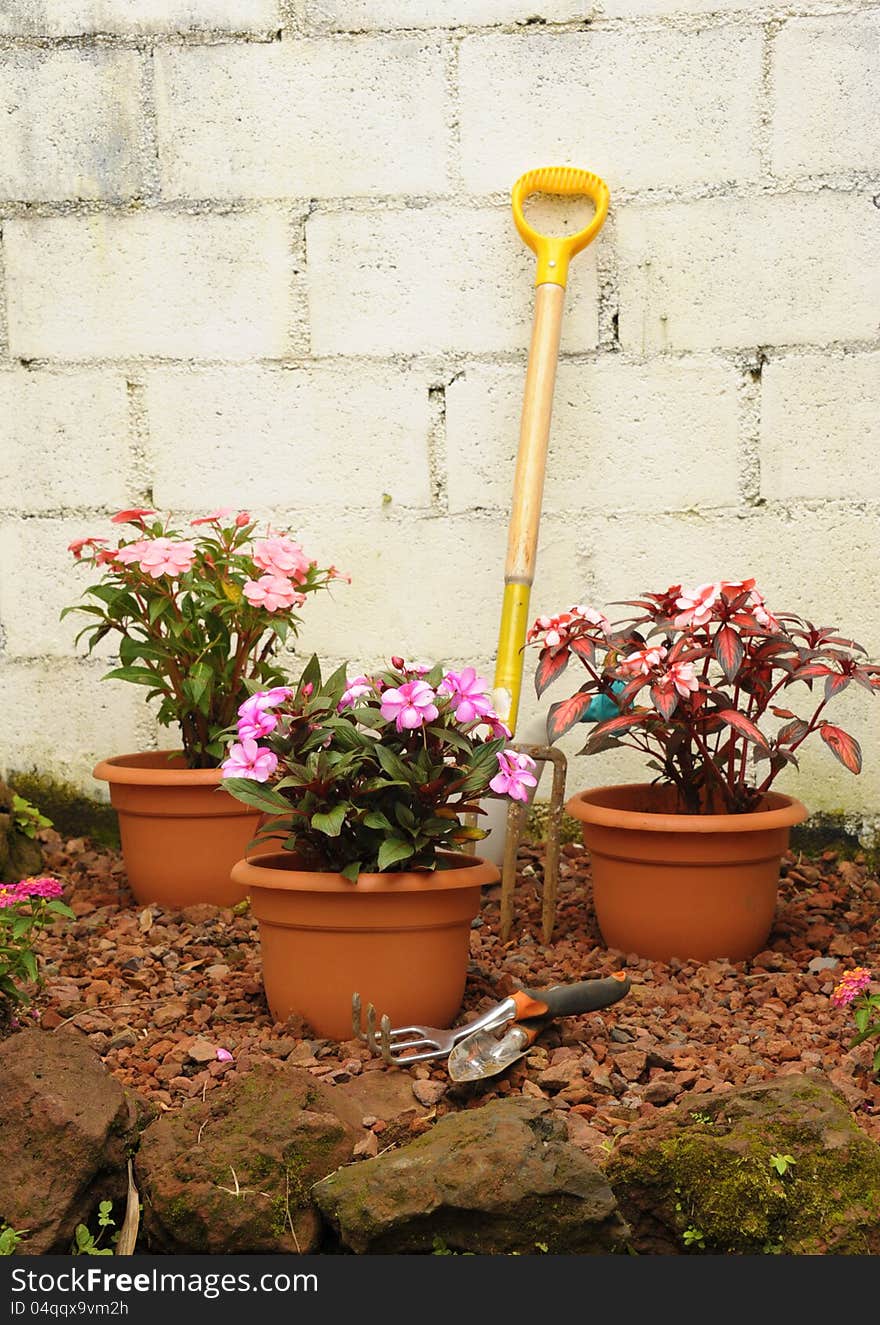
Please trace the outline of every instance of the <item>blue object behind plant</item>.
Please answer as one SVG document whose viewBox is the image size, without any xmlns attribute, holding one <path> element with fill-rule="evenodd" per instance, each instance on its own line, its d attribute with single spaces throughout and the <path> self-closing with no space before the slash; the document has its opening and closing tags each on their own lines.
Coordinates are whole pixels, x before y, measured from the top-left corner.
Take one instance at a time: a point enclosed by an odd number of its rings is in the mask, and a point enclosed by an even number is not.
<svg viewBox="0 0 880 1325">
<path fill-rule="evenodd" d="M 600 722 L 608 720 L 616 716 L 619 711 L 618 706 L 611 697 L 604 695 L 599 695 L 593 698 L 580 721 L 584 723 L 591 722 Z M 624 689 L 624 681 L 615 681 L 612 687 L 617 694 Z"/>
</svg>

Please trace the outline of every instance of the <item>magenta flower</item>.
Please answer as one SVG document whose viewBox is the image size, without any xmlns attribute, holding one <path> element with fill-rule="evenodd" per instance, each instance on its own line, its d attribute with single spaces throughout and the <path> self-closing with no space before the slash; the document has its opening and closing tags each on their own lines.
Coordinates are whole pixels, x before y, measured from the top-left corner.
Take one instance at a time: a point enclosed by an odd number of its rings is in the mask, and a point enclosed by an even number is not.
<svg viewBox="0 0 880 1325">
<path fill-rule="evenodd" d="M 130 553 L 133 546 L 139 547 L 138 565 L 143 572 L 154 579 L 166 574 L 174 578 L 190 570 L 195 558 L 195 545 L 188 540 L 174 541 L 164 536 L 150 540 L 144 540 L 136 545 L 130 545 L 120 551 L 119 558 L 127 563 L 134 559 L 130 556 L 123 557 L 122 552 Z"/>
<path fill-rule="evenodd" d="M 485 678 L 478 676 L 474 668 L 466 667 L 461 672 L 447 671 L 440 684 L 439 689 L 450 695 L 453 712 L 458 722 L 469 723 L 488 717 L 493 714 L 492 703 L 487 693 L 488 683 Z"/>
<path fill-rule="evenodd" d="M 299 583 L 303 582 L 312 563 L 303 550 L 302 546 L 286 535 L 276 535 L 257 541 L 254 546 L 253 560 L 259 568 L 271 575 L 287 577 Z"/>
<path fill-rule="evenodd" d="M 256 692 L 241 704 L 238 709 L 238 735 L 241 740 L 251 739 L 258 740 L 272 732 L 278 724 L 277 716 L 267 711 L 290 698 L 293 692 L 289 687 L 275 687 L 269 690 Z"/>
<path fill-rule="evenodd" d="M 832 993 L 830 1001 L 833 1006 L 838 1007 L 847 1006 L 860 994 L 867 990 L 871 982 L 871 973 L 867 968 L 857 967 L 846 972 Z"/>
<path fill-rule="evenodd" d="M 529 798 L 528 789 L 537 786 L 537 780 L 534 775 L 535 761 L 524 753 L 509 750 L 498 752 L 497 756 L 499 771 L 489 784 L 490 789 L 501 795 L 506 795 L 515 800 L 527 802 Z"/>
<path fill-rule="evenodd" d="M 305 596 L 295 588 L 294 583 L 282 573 L 266 573 L 257 580 L 249 580 L 244 584 L 242 592 L 252 606 L 264 608 L 268 612 L 300 606 L 305 602 Z"/>
<path fill-rule="evenodd" d="M 191 520 L 190 525 L 195 527 L 207 524 L 217 523 L 221 521 L 231 514 L 233 508 L 227 507 L 223 507 L 216 510 L 206 516 Z"/>
<path fill-rule="evenodd" d="M 361 675 L 348 680 L 346 688 L 341 697 L 337 707 L 340 712 L 354 705 L 357 699 L 372 692 L 373 688 L 371 680 L 366 676 Z"/>
<path fill-rule="evenodd" d="M 227 1063 L 234 1061 L 233 1056 L 226 1048 L 218 1048 L 216 1052 L 216 1061 Z"/>
<path fill-rule="evenodd" d="M 7 884 L 0 886 L 0 909 L 10 907 L 16 904 L 37 898 L 48 901 L 60 898 L 63 894 L 63 885 L 56 879 L 46 876 L 25 878 L 14 884 Z"/>
<path fill-rule="evenodd" d="M 261 782 L 266 782 L 273 774 L 277 768 L 278 758 L 273 752 L 260 747 L 255 739 L 247 739 L 232 745 L 227 758 L 221 766 L 223 778 L 240 777 Z"/>
<path fill-rule="evenodd" d="M 390 687 L 383 692 L 381 699 L 381 716 L 387 720 L 394 719 L 397 732 L 419 728 L 426 723 L 434 721 L 439 715 L 439 711 L 434 701 L 436 697 L 435 693 L 428 684 L 420 680 L 409 682 L 397 688 Z"/>
</svg>

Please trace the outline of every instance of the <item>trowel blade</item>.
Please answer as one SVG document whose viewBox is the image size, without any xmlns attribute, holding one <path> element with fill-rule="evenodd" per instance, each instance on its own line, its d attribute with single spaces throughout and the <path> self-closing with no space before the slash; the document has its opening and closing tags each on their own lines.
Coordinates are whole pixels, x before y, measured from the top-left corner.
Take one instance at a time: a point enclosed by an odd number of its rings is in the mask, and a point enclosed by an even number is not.
<svg viewBox="0 0 880 1325">
<path fill-rule="evenodd" d="M 459 1042 L 450 1053 L 448 1061 L 448 1072 L 453 1081 L 462 1082 L 479 1080 L 501 1073 L 526 1053 L 533 1037 L 522 1025 L 512 1025 L 500 1038 L 490 1031 L 477 1032 Z"/>
</svg>

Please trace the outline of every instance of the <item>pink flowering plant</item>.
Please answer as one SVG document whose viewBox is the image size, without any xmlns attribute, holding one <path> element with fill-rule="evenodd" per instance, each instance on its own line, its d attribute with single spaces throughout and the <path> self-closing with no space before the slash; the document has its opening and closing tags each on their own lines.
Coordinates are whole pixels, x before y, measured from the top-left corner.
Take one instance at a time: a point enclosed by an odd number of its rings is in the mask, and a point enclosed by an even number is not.
<svg viewBox="0 0 880 1325">
<path fill-rule="evenodd" d="M 147 509 L 124 510 L 111 517 L 121 534 L 113 540 L 94 537 L 76 539 L 68 548 L 77 561 L 101 572 L 101 579 L 85 590 L 86 601 L 64 610 L 88 615 L 90 620 L 77 638 L 87 637 L 89 650 L 108 635 L 119 639 L 119 665 L 106 676 L 144 686 L 150 698 L 159 699 L 158 720 L 167 727 L 178 723 L 189 768 L 217 767 L 224 755 L 225 734 L 253 683 L 268 688 L 284 679 L 273 659 L 286 640 L 296 636 L 300 609 L 310 595 L 340 576 L 333 566 L 322 570 L 290 534 L 271 530 L 260 536 L 250 514 L 223 508 L 191 521 L 184 531 Z"/>
<path fill-rule="evenodd" d="M 487 682 L 468 666 L 458 672 L 439 665 L 408 664 L 396 656 L 386 670 L 350 677 L 343 666 L 324 681 L 317 658 L 312 658 L 295 687 L 279 687 L 253 693 L 240 707 L 237 732 L 223 766 L 225 785 L 237 798 L 273 817 L 263 836 L 283 837 L 283 848 L 295 852 L 304 868 L 342 873 L 355 882 L 361 872 L 437 868 L 438 852 L 487 835 L 482 829 L 462 824 L 462 815 L 484 813 L 478 802 L 486 795 L 525 801 L 536 784 L 532 759 L 506 747 L 511 734 L 492 709 Z"/>
<path fill-rule="evenodd" d="M 74 918 L 74 914 L 62 900 L 63 886 L 58 880 L 48 877 L 25 878 L 15 883 L 0 884 L 0 998 L 9 1004 L 27 1003 L 29 999 L 24 985 L 40 982 L 34 946 L 40 932 L 56 917 Z"/>
<path fill-rule="evenodd" d="M 870 1039 L 880 1040 L 880 994 L 870 992 L 872 977 L 869 969 L 856 966 L 845 973 L 831 995 L 831 1004 L 837 1008 L 850 1007 L 857 1033 L 851 1041 L 849 1047 L 851 1049 Z M 873 1054 L 872 1069 L 875 1076 L 880 1076 L 880 1046 Z"/>
<path fill-rule="evenodd" d="M 880 686 L 880 667 L 867 662 L 863 647 L 829 627 L 820 627 L 792 613 L 771 613 L 753 579 L 684 588 L 679 585 L 626 602 L 636 613 L 611 625 L 606 615 L 580 604 L 554 617 L 538 617 L 527 640 L 540 649 L 535 682 L 539 697 L 575 657 L 588 675 L 572 696 L 550 706 L 547 728 L 551 743 L 580 721 L 597 721 L 581 753 L 592 754 L 625 746 L 643 753 L 660 782 L 674 786 L 680 813 L 742 813 L 756 810 L 782 768 L 797 764 L 797 749 L 816 731 L 829 749 L 853 774 L 861 771 L 861 751 L 856 739 L 826 718 L 826 706 L 852 684 L 873 694 Z M 797 703 L 801 713 L 786 705 Z"/>
</svg>

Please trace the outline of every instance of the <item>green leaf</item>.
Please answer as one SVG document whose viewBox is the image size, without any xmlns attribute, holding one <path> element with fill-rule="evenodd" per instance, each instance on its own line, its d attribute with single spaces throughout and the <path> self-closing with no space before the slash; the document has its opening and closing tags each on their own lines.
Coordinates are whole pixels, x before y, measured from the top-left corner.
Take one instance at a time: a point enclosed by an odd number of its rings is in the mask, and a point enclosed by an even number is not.
<svg viewBox="0 0 880 1325">
<path fill-rule="evenodd" d="M 381 745 L 376 745 L 375 752 L 379 762 L 384 771 L 392 778 L 403 780 L 407 784 L 411 784 L 411 776 L 409 767 L 403 760 L 392 751 Z"/>
<path fill-rule="evenodd" d="M 312 827 L 318 831 L 330 837 L 338 837 L 344 824 L 347 812 L 351 807 L 346 803 L 340 803 L 327 812 L 319 812 L 312 815 L 310 822 Z"/>
<path fill-rule="evenodd" d="M 21 953 L 21 963 L 31 981 L 38 981 L 38 971 L 35 957 L 32 952 L 26 950 Z"/>
<path fill-rule="evenodd" d="M 272 788 L 248 778 L 228 778 L 223 780 L 223 786 L 237 799 L 246 804 L 269 813 L 286 812 L 290 808 L 287 800 Z"/>
<path fill-rule="evenodd" d="M 362 868 L 362 862 L 357 861 L 355 862 L 350 862 L 339 872 L 345 877 L 356 884 Z"/>
<path fill-rule="evenodd" d="M 101 679 L 120 679 L 131 683 L 153 687 L 161 685 L 162 679 L 157 673 L 145 667 L 129 666 L 114 668 L 105 674 Z"/>
<path fill-rule="evenodd" d="M 385 840 L 380 847 L 378 855 L 378 867 L 380 871 L 388 869 L 391 865 L 411 857 L 413 853 L 412 845 L 398 838 L 390 837 Z"/>
<path fill-rule="evenodd" d="M 393 833 L 393 826 L 385 814 L 380 811 L 375 810 L 367 813 L 362 821 L 366 827 L 376 829 L 387 832 Z"/>
</svg>

